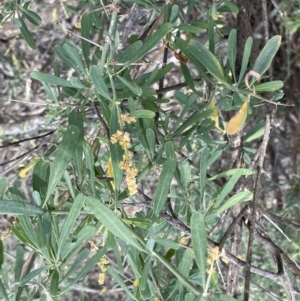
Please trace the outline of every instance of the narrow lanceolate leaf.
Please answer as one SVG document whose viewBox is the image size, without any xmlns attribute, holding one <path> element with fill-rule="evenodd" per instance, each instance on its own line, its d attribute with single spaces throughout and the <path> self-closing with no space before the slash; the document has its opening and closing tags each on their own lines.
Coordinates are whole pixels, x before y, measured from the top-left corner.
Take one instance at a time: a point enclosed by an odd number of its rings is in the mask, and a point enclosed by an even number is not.
<svg viewBox="0 0 300 301">
<path fill-rule="evenodd" d="M 153 111 L 147 110 L 137 110 L 135 111 L 134 111 L 129 114 L 131 117 L 140 118 L 154 118 L 155 114 Z"/>
<path fill-rule="evenodd" d="M 93 84 L 97 92 L 102 96 L 110 100 L 111 100 L 111 97 L 108 90 L 103 78 L 101 71 L 99 67 L 95 65 L 92 65 L 90 69 L 90 76 Z"/>
<path fill-rule="evenodd" d="M 5 214 L 14 215 L 40 215 L 44 213 L 44 211 L 39 207 L 29 204 L 17 201 L 13 201 L 11 200 L 9 201 L 0 201 L 0 213 L 1 215 Z"/>
<path fill-rule="evenodd" d="M 155 194 L 154 200 L 154 213 L 157 214 L 162 210 L 166 202 L 169 191 L 174 173 L 176 168 L 176 162 L 173 158 L 169 158 L 163 165 L 162 173 L 161 174 L 159 179 L 159 183 Z"/>
<path fill-rule="evenodd" d="M 203 288 L 204 287 L 205 287 L 206 264 L 207 258 L 207 235 L 205 227 L 204 217 L 201 212 L 194 212 L 191 219 L 191 232 L 193 248 L 194 253 L 196 262 L 199 268 L 199 271 L 201 275 Z"/>
<path fill-rule="evenodd" d="M 249 191 L 242 191 L 229 198 L 221 207 L 216 210 L 217 215 L 218 214 L 220 214 L 224 211 L 239 203 L 248 201 L 252 199 L 253 197 L 253 193 Z"/>
<path fill-rule="evenodd" d="M 282 88 L 284 84 L 283 83 L 282 81 L 278 80 L 274 81 L 272 81 L 255 86 L 255 91 L 258 92 L 273 92 L 278 90 Z"/>
<path fill-rule="evenodd" d="M 235 65 L 237 53 L 237 33 L 236 29 L 232 29 L 229 35 L 228 42 L 228 59 L 233 76 L 234 76 L 234 80 L 236 81 L 235 70 Z"/>
<path fill-rule="evenodd" d="M 277 35 L 276 35 L 269 40 L 260 53 L 256 60 L 253 68 L 252 69 L 257 72 L 261 75 L 265 73 L 268 70 L 275 55 L 278 50 L 281 43 L 281 36 Z"/>
<path fill-rule="evenodd" d="M 75 150 L 74 145 L 76 145 L 78 141 L 80 135 L 80 131 L 78 127 L 74 125 L 70 125 L 64 135 L 64 137 L 58 149 L 55 157 L 54 162 L 51 168 L 48 187 L 46 195 L 45 204 L 46 204 L 49 198 L 55 187 L 61 179 L 64 173 L 74 154 Z"/>
<path fill-rule="evenodd" d="M 237 133 L 242 127 L 247 117 L 247 113 L 250 96 L 248 96 L 239 111 L 231 118 L 226 127 L 226 131 L 228 135 L 233 135 Z"/>
<path fill-rule="evenodd" d="M 42 20 L 39 15 L 38 15 L 34 12 L 30 10 L 26 9 L 22 7 L 19 8 L 22 10 L 22 11 L 24 15 L 27 19 L 29 21 L 33 24 L 33 25 L 38 26 L 40 25 Z"/>
<path fill-rule="evenodd" d="M 58 242 L 57 260 L 58 258 L 59 260 L 60 253 L 63 247 L 66 242 L 67 238 L 72 231 L 72 229 L 80 212 L 84 199 L 84 195 L 80 194 L 75 198 L 75 199 L 70 211 L 68 214 L 67 220 L 65 222 L 61 233 Z"/>
<path fill-rule="evenodd" d="M 228 182 L 227 180 L 226 183 L 222 188 L 217 199 L 214 204 L 214 207 L 218 207 L 223 201 L 230 192 L 231 192 L 235 185 L 242 175 L 242 171 L 239 171 L 233 175 Z"/>
<path fill-rule="evenodd" d="M 16 23 L 17 23 L 23 36 L 27 43 L 32 49 L 36 49 L 36 45 L 34 41 L 33 37 L 27 26 L 23 20 L 23 19 L 19 17 L 19 18 L 16 19 Z"/>
<path fill-rule="evenodd" d="M 53 75 L 40 72 L 36 71 L 34 71 L 30 73 L 31 77 L 32 78 L 41 82 L 44 82 L 53 85 L 55 85 L 67 87 L 74 87 L 74 85 L 69 81 L 59 77 Z"/>
<path fill-rule="evenodd" d="M 229 87 L 231 87 L 227 82 L 225 79 L 224 75 L 223 70 L 220 63 L 213 53 L 211 52 L 204 46 L 199 42 L 195 40 L 192 40 L 191 44 L 188 48 L 191 53 L 204 65 L 208 72 L 225 85 Z"/>
<path fill-rule="evenodd" d="M 243 54 L 241 69 L 240 71 L 238 83 L 241 81 L 247 69 L 248 64 L 252 48 L 253 40 L 253 38 L 252 37 L 248 37 L 248 39 L 246 41 Z"/>
<path fill-rule="evenodd" d="M 87 197 L 85 203 L 91 210 L 98 220 L 115 236 L 123 240 L 129 244 L 141 250 L 142 248 L 138 241 L 133 237 L 131 232 L 127 225 L 124 224 L 115 213 L 104 204 L 103 204 L 101 200 L 93 197 Z"/>
<path fill-rule="evenodd" d="M 136 84 L 130 81 L 129 81 L 121 76 L 118 76 L 118 78 L 124 85 L 128 87 L 130 91 L 139 96 L 142 95 L 142 91 L 143 92 L 141 88 Z"/>
</svg>

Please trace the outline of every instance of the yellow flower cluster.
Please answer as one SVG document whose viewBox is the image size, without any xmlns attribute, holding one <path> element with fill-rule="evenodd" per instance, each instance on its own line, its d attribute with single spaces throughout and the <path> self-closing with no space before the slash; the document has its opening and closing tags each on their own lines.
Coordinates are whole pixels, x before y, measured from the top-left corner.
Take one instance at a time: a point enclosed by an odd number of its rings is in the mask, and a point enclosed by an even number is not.
<svg viewBox="0 0 300 301">
<path fill-rule="evenodd" d="M 119 129 L 116 133 L 111 136 L 110 140 L 112 144 L 119 143 L 123 150 L 127 149 L 131 146 L 130 141 L 130 134 L 128 132 L 124 132 L 120 130 Z"/>
<path fill-rule="evenodd" d="M 12 231 L 11 228 L 9 228 L 2 234 L 0 239 L 3 241 L 10 235 Z"/>
<path fill-rule="evenodd" d="M 98 265 L 100 268 L 100 272 L 98 278 L 98 283 L 99 285 L 103 285 L 105 280 L 105 275 L 107 270 L 107 266 L 109 262 L 107 258 L 106 257 L 102 257 L 98 263 Z"/>
<path fill-rule="evenodd" d="M 136 167 L 132 164 L 131 160 L 133 156 L 132 152 L 128 151 L 128 148 L 131 146 L 130 141 L 130 135 L 129 133 L 118 130 L 114 135 L 112 135 L 110 140 L 113 144 L 115 143 L 119 143 L 122 148 L 125 152 L 123 156 L 123 160 L 120 162 L 119 167 L 124 171 L 126 178 L 125 178 L 128 188 L 130 196 L 131 195 L 133 195 L 137 193 L 137 188 L 136 177 L 138 173 L 138 171 Z"/>
<path fill-rule="evenodd" d="M 136 118 L 134 117 L 132 117 L 127 114 L 121 114 L 121 119 L 123 123 L 134 123 L 136 122 Z"/>
<path fill-rule="evenodd" d="M 133 155 L 132 152 L 128 151 L 127 152 L 124 156 L 123 154 L 123 160 L 119 165 L 122 170 L 124 170 L 126 178 L 125 178 L 128 188 L 130 196 L 131 195 L 133 195 L 137 193 L 137 188 L 136 177 L 138 173 L 138 171 L 136 167 L 132 165 L 131 159 Z"/>
<path fill-rule="evenodd" d="M 210 266 L 210 269 L 206 271 L 211 275 L 215 273 L 215 268 L 213 266 L 215 262 L 216 261 L 218 260 L 220 256 L 219 253 L 219 248 L 217 247 L 215 247 L 211 249 L 209 257 L 208 256 L 207 262 Z"/>
</svg>

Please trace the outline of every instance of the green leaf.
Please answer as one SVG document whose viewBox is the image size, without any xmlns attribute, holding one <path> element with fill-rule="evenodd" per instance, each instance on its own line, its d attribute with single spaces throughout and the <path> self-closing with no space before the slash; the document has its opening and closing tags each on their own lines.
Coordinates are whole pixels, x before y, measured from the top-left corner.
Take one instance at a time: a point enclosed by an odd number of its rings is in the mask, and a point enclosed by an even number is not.
<svg viewBox="0 0 300 301">
<path fill-rule="evenodd" d="M 21 279 L 20 284 L 19 282 L 20 286 L 24 286 L 25 285 L 32 279 L 44 271 L 51 268 L 51 265 L 46 265 L 46 266 L 36 269 L 29 273 Z"/>
<path fill-rule="evenodd" d="M 36 231 L 36 238 L 37 246 L 39 250 L 48 261 L 51 261 L 50 254 L 50 246 L 47 244 L 45 231 L 43 222 L 41 217 L 39 216 L 37 220 Z"/>
<path fill-rule="evenodd" d="M 276 35 L 269 40 L 262 50 L 257 58 L 253 67 L 252 70 L 262 75 L 268 70 L 275 55 L 278 50 L 281 43 L 281 37 L 282 36 Z"/>
<path fill-rule="evenodd" d="M 31 77 L 32 78 L 41 82 L 45 82 L 52 85 L 62 86 L 69 87 L 74 87 L 74 85 L 69 81 L 53 75 L 44 73 L 38 71 L 34 71 L 30 73 Z"/>
<path fill-rule="evenodd" d="M 130 81 L 129 81 L 121 76 L 117 76 L 120 81 L 126 86 L 128 87 L 130 91 L 139 96 L 141 96 L 143 91 L 142 90 L 139 86 L 134 83 Z"/>
<path fill-rule="evenodd" d="M 191 126 L 195 124 L 199 124 L 204 118 L 209 116 L 212 114 L 213 110 L 212 109 L 208 109 L 201 112 L 196 112 L 189 117 L 171 136 L 172 137 L 180 136 L 183 132 L 186 129 Z"/>
<path fill-rule="evenodd" d="M 201 205 L 202 206 L 203 206 L 204 194 L 205 190 L 206 178 L 206 174 L 208 165 L 207 165 L 209 153 L 210 153 L 210 149 L 207 147 L 206 147 L 201 154 L 200 165 L 200 171 L 199 175 L 200 185 L 200 200 L 199 209 Z"/>
<path fill-rule="evenodd" d="M 38 26 L 40 25 L 42 20 L 39 15 L 38 15 L 34 12 L 30 10 L 20 7 L 20 8 L 24 15 L 27 19 L 27 20 L 33 24 L 33 25 Z"/>
<path fill-rule="evenodd" d="M 176 157 L 175 152 L 174 143 L 171 141 L 167 141 L 165 144 L 165 150 L 166 158 L 170 159 L 170 158 L 176 161 Z"/>
<path fill-rule="evenodd" d="M 6 177 L 4 177 L 0 179 L 0 198 L 3 197 L 4 194 L 8 184 L 8 181 Z"/>
<path fill-rule="evenodd" d="M 71 257 L 75 254 L 78 253 L 78 249 L 81 249 L 96 233 L 97 229 L 93 226 L 89 224 L 84 227 L 74 236 L 74 233 L 72 239 L 75 242 L 71 241 L 67 241 L 62 250 L 61 255 L 62 258 Z"/>
<path fill-rule="evenodd" d="M 239 203 L 248 201 L 252 199 L 253 197 L 253 193 L 249 191 L 242 191 L 229 198 L 221 207 L 216 210 L 216 214 L 220 214 L 224 211 Z"/>
<path fill-rule="evenodd" d="M 263 136 L 265 129 L 265 122 L 266 121 L 262 120 L 252 128 L 243 138 L 243 142 L 250 142 L 262 136 Z"/>
<path fill-rule="evenodd" d="M 253 38 L 252 37 L 248 37 L 246 41 L 243 54 L 242 63 L 240 71 L 238 83 L 240 83 L 242 79 L 243 78 L 247 68 L 249 60 L 251 53 L 252 46 L 253 42 Z"/>
<path fill-rule="evenodd" d="M 151 219 L 144 217 L 142 218 L 122 218 L 122 221 L 128 225 L 133 225 L 140 228 L 145 229 L 150 229 L 150 228 L 152 225 L 152 219 Z"/>
<path fill-rule="evenodd" d="M 59 44 L 56 44 L 53 48 L 58 57 L 70 67 L 77 71 L 79 73 L 81 73 L 81 71 L 78 67 L 76 63 L 73 59 L 67 52 L 63 46 Z"/>
<path fill-rule="evenodd" d="M 94 154 L 93 149 L 91 145 L 87 143 L 83 143 L 83 148 L 85 159 L 85 165 L 88 176 L 89 181 L 91 190 L 94 195 L 96 194 L 95 189 L 95 169 Z"/>
<path fill-rule="evenodd" d="M 208 179 L 208 181 L 212 181 L 219 178 L 224 177 L 231 176 L 237 173 L 241 172 L 241 175 L 245 176 L 252 175 L 253 173 L 253 171 L 249 169 L 237 168 L 238 169 L 233 169 L 223 172 Z"/>
<path fill-rule="evenodd" d="M 226 5 L 224 6 L 227 6 L 231 13 L 232 12 L 233 14 L 237 14 L 239 11 L 239 9 L 233 2 L 227 1 L 222 2 Z"/>
<path fill-rule="evenodd" d="M 192 91 L 196 93 L 196 91 L 193 79 L 192 78 L 190 72 L 190 70 L 187 65 L 181 62 L 180 63 L 180 64 L 183 76 L 184 76 L 185 81 L 188 85 L 188 86 Z"/>
<path fill-rule="evenodd" d="M 83 63 L 80 55 L 78 51 L 75 47 L 68 45 L 70 44 L 65 43 L 63 46 L 64 50 L 65 48 L 66 53 L 69 57 L 74 63 L 77 67 L 77 68 L 83 76 L 84 75 L 86 74 L 86 71 L 83 65 Z"/>
<path fill-rule="evenodd" d="M 70 287 L 71 287 L 86 275 L 94 266 L 107 251 L 106 247 L 103 247 L 88 261 L 84 264 L 84 266 L 76 276 L 67 286 L 65 290 L 66 290 Z"/>
<path fill-rule="evenodd" d="M 19 245 L 18 244 L 16 251 L 15 269 L 15 282 L 19 282 L 21 276 L 22 268 L 23 270 L 24 256 L 25 250 L 23 246 Z"/>
<path fill-rule="evenodd" d="M 224 76 L 223 70 L 220 63 L 216 57 L 205 47 L 199 42 L 197 40 L 193 40 L 192 39 L 191 44 L 188 48 L 191 53 L 203 64 L 209 73 L 226 86 L 230 88 L 231 88 L 231 86 L 226 80 Z"/>
<path fill-rule="evenodd" d="M 153 118 L 155 117 L 155 113 L 153 111 L 147 110 L 138 110 L 131 112 L 129 115 L 129 116 L 137 118 Z"/>
<path fill-rule="evenodd" d="M 1 214 L 20 215 L 40 215 L 44 213 L 44 211 L 39 207 L 29 204 L 22 202 L 10 200 L 8 201 L 0 201 L 0 212 Z"/>
<path fill-rule="evenodd" d="M 161 79 L 168 73 L 172 70 L 175 65 L 172 61 L 171 63 L 168 64 L 161 69 L 160 70 L 156 69 L 152 72 L 150 76 L 147 80 L 144 85 L 144 88 L 147 87 L 148 87 L 156 82 L 157 82 Z M 145 91 L 146 89 L 143 90 L 143 96 L 147 96 L 145 95 L 144 95 L 146 91 Z"/>
<path fill-rule="evenodd" d="M 75 199 L 73 204 L 62 229 L 62 231 L 59 237 L 58 242 L 57 259 L 59 260 L 62 249 L 67 240 L 67 239 L 70 234 L 78 216 L 79 216 L 80 212 L 81 209 L 85 198 L 83 194 L 79 194 Z"/>
<path fill-rule="evenodd" d="M 90 14 L 84 14 L 81 19 L 81 35 L 84 39 L 82 39 L 81 40 L 81 46 L 83 55 L 87 65 L 89 66 L 90 60 L 89 61 L 90 47 L 90 42 L 86 40 L 85 39 L 91 39 L 90 38 L 90 32 L 92 28 L 92 25 L 91 18 Z"/>
<path fill-rule="evenodd" d="M 187 24 L 181 24 L 183 25 L 176 26 L 175 29 L 177 29 L 181 30 L 185 32 L 196 33 L 201 33 L 203 32 L 203 28 L 201 28 L 198 26 L 191 25 Z"/>
<path fill-rule="evenodd" d="M 59 281 L 59 273 L 56 268 L 55 270 L 54 268 L 54 270 L 51 275 L 50 290 L 51 295 L 53 296 L 57 296 L 59 291 L 58 289 Z"/>
<path fill-rule="evenodd" d="M 38 192 L 43 198 L 45 197 L 48 185 L 49 178 L 50 172 L 50 168 L 49 164 L 44 162 L 41 160 L 35 164 L 32 177 L 33 185 L 33 190 Z"/>
<path fill-rule="evenodd" d="M 175 170 L 177 165 L 175 160 L 173 158 L 169 158 L 163 165 L 162 171 L 160 176 L 159 178 L 158 187 L 157 187 L 153 201 L 154 203 L 154 214 L 158 214 L 163 208 L 167 199 L 167 198 L 172 180 Z"/>
<path fill-rule="evenodd" d="M 112 100 L 107 87 L 106 83 L 105 83 L 99 67 L 95 65 L 92 65 L 90 69 L 90 75 L 92 82 L 95 87 L 96 90 L 100 95 L 109 100 Z"/>
<path fill-rule="evenodd" d="M 197 264 L 199 268 L 199 270 L 202 280 L 202 285 L 204 289 L 206 282 L 205 278 L 206 274 L 207 249 L 207 237 L 206 228 L 204 220 L 204 217 L 201 212 L 195 212 L 192 214 L 191 221 L 191 233 L 194 255 L 195 253 L 195 259 Z"/>
<path fill-rule="evenodd" d="M 235 185 L 242 175 L 242 171 L 241 170 L 237 172 L 230 178 L 230 180 L 226 182 L 226 183 L 222 188 L 216 201 L 215 202 L 214 207 L 218 207 L 226 197 L 233 189 Z"/>
<path fill-rule="evenodd" d="M 143 44 L 143 42 L 139 40 L 135 42 L 127 47 L 126 48 L 119 56 L 117 60 L 120 63 L 125 63 L 128 61 L 132 60 L 136 55 L 136 54 L 142 46 Z"/>
<path fill-rule="evenodd" d="M 80 131 L 78 127 L 73 125 L 70 125 L 64 135 L 63 139 L 58 148 L 53 164 L 51 168 L 48 187 L 45 200 L 45 205 L 50 197 L 54 189 L 61 179 L 74 154 L 75 150 L 74 145 L 76 145 L 80 136 Z"/>
<path fill-rule="evenodd" d="M 0 270 L 3 264 L 4 258 L 3 240 L 0 240 Z"/>
<path fill-rule="evenodd" d="M 149 152 L 150 158 L 153 158 L 154 157 L 155 141 L 155 133 L 153 129 L 149 128 L 147 129 L 146 130 L 146 134 L 147 144 L 149 148 L 148 150 Z"/>
<path fill-rule="evenodd" d="M 155 33 L 148 38 L 140 49 L 137 51 L 135 57 L 130 60 L 126 63 L 122 69 L 126 68 L 135 61 L 139 60 L 140 59 L 156 46 L 164 37 L 167 34 L 172 30 L 172 24 L 170 23 L 165 23 L 157 29 Z"/>
<path fill-rule="evenodd" d="M 257 84 L 254 88 L 256 92 L 273 92 L 282 88 L 284 84 L 282 81 L 278 80 L 274 81 L 272 81 L 258 85 Z"/>
<path fill-rule="evenodd" d="M 228 59 L 229 63 L 234 79 L 234 81 L 236 81 L 235 70 L 235 65 L 237 53 L 237 33 L 236 29 L 234 29 L 230 31 L 230 32 L 228 40 Z"/>
<path fill-rule="evenodd" d="M 31 221 L 28 215 L 22 215 L 18 217 L 20 224 L 23 230 L 30 240 L 30 244 L 35 246 L 36 249 L 37 245 L 37 234 L 34 229 Z"/>
<path fill-rule="evenodd" d="M 116 214 L 98 199 L 93 197 L 86 197 L 86 203 L 98 220 L 115 236 L 119 238 L 132 245 L 140 250 L 144 250 L 143 249 L 136 239 L 132 236 L 132 232 L 129 230 L 128 226 L 123 223 Z"/>
<path fill-rule="evenodd" d="M 82 264 L 82 263 L 89 254 L 90 252 L 90 250 L 86 248 L 79 253 L 77 257 L 72 264 L 65 275 L 61 281 L 61 283 L 68 279 L 75 271 L 80 264 Z"/>
<path fill-rule="evenodd" d="M 0 292 L 1 296 L 5 298 L 6 301 L 10 301 L 10 300 L 6 292 L 5 288 L 1 279 L 0 280 Z"/>
<path fill-rule="evenodd" d="M 142 272 L 142 276 L 140 280 L 139 281 L 139 287 L 141 295 L 144 301 L 145 300 L 149 300 L 151 296 L 151 292 L 149 286 L 148 280 L 149 276 L 152 266 L 153 262 L 151 257 L 149 257 L 145 260 L 144 265 L 144 267 Z"/>
<path fill-rule="evenodd" d="M 115 269 L 109 265 L 107 268 L 108 273 L 109 273 L 113 278 L 123 289 L 132 300 L 139 301 L 131 292 L 128 288 L 128 287 L 124 282 Z"/>
<path fill-rule="evenodd" d="M 12 231 L 15 235 L 21 241 L 25 244 L 29 246 L 34 248 L 36 247 L 34 242 L 28 236 L 23 228 L 20 223 L 17 224 L 12 226 Z"/>
<path fill-rule="evenodd" d="M 17 23 L 24 38 L 27 43 L 32 49 L 36 49 L 36 46 L 33 38 L 31 33 L 28 29 L 27 25 L 25 23 L 22 18 L 21 19 L 20 17 L 16 19 L 16 23 Z"/>
<path fill-rule="evenodd" d="M 154 241 L 159 244 L 172 249 L 177 250 L 181 247 L 180 244 L 171 240 L 167 239 L 160 238 L 156 237 L 155 239 L 154 237 Z"/>
<path fill-rule="evenodd" d="M 214 294 L 213 296 L 213 300 L 211 301 L 237 301 L 238 299 L 232 297 L 227 295 L 221 294 Z"/>
</svg>

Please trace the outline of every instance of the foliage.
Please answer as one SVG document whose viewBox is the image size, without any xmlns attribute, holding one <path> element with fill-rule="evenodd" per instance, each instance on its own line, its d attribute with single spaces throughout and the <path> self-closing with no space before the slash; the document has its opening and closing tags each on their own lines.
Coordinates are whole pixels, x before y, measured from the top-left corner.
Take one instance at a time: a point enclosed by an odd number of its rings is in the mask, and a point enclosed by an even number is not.
<svg viewBox="0 0 300 301">
<path fill-rule="evenodd" d="M 254 113 L 256 104 L 265 104 L 265 92 L 272 93 L 272 99 L 280 100 L 283 81 L 269 80 L 266 75 L 280 46 L 281 36 L 270 38 L 253 63 L 250 58 L 252 51 L 252 37 L 246 41 L 240 70 L 236 68 L 237 46 L 237 30 L 221 25 L 224 14 L 236 14 L 239 10 L 233 2 L 225 1 L 212 2 L 209 7 L 202 7 L 205 20 L 190 20 L 190 13 L 200 5 L 197 1 L 188 1 L 186 5 L 167 3 L 160 7 L 156 3 L 142 0 L 133 2 L 149 9 L 156 17 L 146 39 L 137 39 L 133 36 L 124 41 L 118 26 L 119 0 L 103 6 L 89 0 L 67 9 L 80 16 L 81 45 L 76 45 L 74 37 L 56 43 L 54 50 L 57 59 L 54 64 L 53 74 L 36 71 L 31 72 L 31 78 L 42 83 L 49 108 L 46 118 L 48 124 L 59 118 L 60 124 L 52 135 L 52 145 L 29 165 L 32 172 L 32 200 L 24 199 L 16 186 L 10 186 L 6 178 L 0 180 L 0 212 L 17 218 L 11 230 L 21 243 L 16 250 L 14 283 L 9 283 L 7 276 L 0 279 L 0 290 L 3 300 L 59 300 L 98 263 L 107 258 L 115 258 L 117 266 L 101 263 L 102 278 L 106 269 L 131 300 L 200 300 L 236 300 L 223 292 L 221 273 L 216 273 L 214 267 L 230 260 L 212 239 L 221 238 L 221 232 L 213 237 L 220 216 L 234 206 L 253 199 L 253 190 L 234 191 L 238 181 L 255 175 L 251 161 L 253 150 L 250 143 L 264 135 L 264 123 L 248 128 L 246 116 Z M 26 24 L 40 25 L 41 18 L 29 8 L 32 1 L 12 1 L 4 5 L 0 19 L 2 23 L 13 17 L 29 47 L 35 49 L 34 35 Z M 229 164 L 221 165 L 222 160 L 229 161 L 227 137 L 236 134 L 246 124 L 244 153 L 245 167 L 233 168 Z M 174 92 L 175 103 L 179 109 L 174 112 L 169 98 L 163 98 L 163 82 L 177 67 L 188 87 Z M 151 55 L 153 48 L 177 58 L 177 63 L 155 64 L 150 71 Z M 216 45 L 222 34 L 229 34 L 227 52 L 223 55 L 216 54 Z M 128 263 L 134 276 L 129 279 L 125 275 L 119 252 Z M 98 119 L 91 124 L 87 119 L 87 112 L 94 109 Z M 1 270 L 5 271 L 4 248 L 1 243 Z M 100 237 L 102 242 L 91 248 L 86 244 Z M 62 70 L 67 66 L 73 74 L 67 78 Z M 236 110 L 227 124 L 223 117 Z M 96 136 L 90 138 L 88 129 L 91 125 Z M 144 208 L 132 214 L 128 208 Z M 203 35 L 207 36 L 207 43 L 203 43 Z M 96 39 L 103 42 L 98 44 L 92 43 Z M 192 68 L 199 75 L 194 78 Z M 29 252 L 31 256 L 28 261 L 25 255 Z"/>
</svg>

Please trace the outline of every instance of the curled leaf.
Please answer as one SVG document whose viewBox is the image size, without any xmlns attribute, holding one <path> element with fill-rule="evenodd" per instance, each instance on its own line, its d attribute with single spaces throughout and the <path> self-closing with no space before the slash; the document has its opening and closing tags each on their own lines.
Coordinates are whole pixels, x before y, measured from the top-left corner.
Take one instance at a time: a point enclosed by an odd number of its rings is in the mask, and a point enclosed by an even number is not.
<svg viewBox="0 0 300 301">
<path fill-rule="evenodd" d="M 185 64 L 190 60 L 184 55 L 180 53 L 178 53 L 175 51 L 174 50 L 174 55 L 176 59 Z"/>
<path fill-rule="evenodd" d="M 26 178 L 27 173 L 34 167 L 37 162 L 36 160 L 35 162 L 33 162 L 29 165 L 25 167 L 20 170 L 19 175 L 21 178 Z"/>
<path fill-rule="evenodd" d="M 244 123 L 246 119 L 247 115 L 248 106 L 250 98 L 250 96 L 248 96 L 240 109 L 235 115 L 231 118 L 226 127 L 226 131 L 228 135 L 233 135 L 237 133 L 240 130 Z"/>
<path fill-rule="evenodd" d="M 248 80 L 249 82 L 249 77 L 252 76 L 254 76 L 258 82 L 260 82 L 261 76 L 259 73 L 253 70 L 250 70 L 245 76 L 245 83 L 247 87 L 251 90 L 250 86 Z"/>
</svg>

